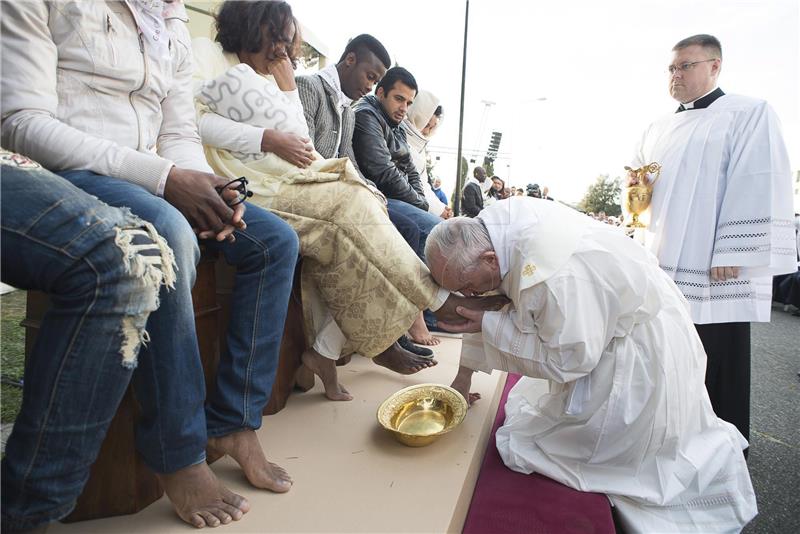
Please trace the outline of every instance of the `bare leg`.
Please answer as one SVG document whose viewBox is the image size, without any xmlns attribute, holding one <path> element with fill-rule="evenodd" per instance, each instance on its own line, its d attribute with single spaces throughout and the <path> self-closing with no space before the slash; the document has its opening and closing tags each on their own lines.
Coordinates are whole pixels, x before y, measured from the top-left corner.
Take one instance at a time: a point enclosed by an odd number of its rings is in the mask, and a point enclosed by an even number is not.
<svg viewBox="0 0 800 534">
<path fill-rule="evenodd" d="M 463 366 L 460 366 L 457 374 L 451 385 L 451 387 L 457 390 L 465 399 L 470 407 L 473 403 L 481 398 L 480 393 L 473 393 L 469 392 L 471 385 L 473 370 Z"/>
<path fill-rule="evenodd" d="M 437 337 L 433 336 L 428 329 L 425 323 L 423 314 L 421 311 L 408 331 L 409 336 L 413 342 L 423 345 L 437 345 L 441 342 Z"/>
<path fill-rule="evenodd" d="M 179 517 L 186 522 L 198 528 L 219 526 L 241 518 L 250 508 L 249 502 L 245 499 L 224 487 L 219 481 L 206 463 L 202 463 L 184 468 L 174 473 L 168 474 L 156 474 Z"/>
<path fill-rule="evenodd" d="M 320 354 L 312 348 L 308 348 L 301 356 L 302 362 L 316 375 L 320 377 L 324 387 L 326 397 L 335 401 L 348 401 L 354 398 L 338 381 L 338 374 L 335 361 L 325 357 Z"/>
<path fill-rule="evenodd" d="M 209 438 L 208 445 L 209 449 L 229 455 L 239 464 L 249 482 L 255 487 L 269 490 L 280 493 L 289 491 L 292 484 L 292 479 L 284 469 L 276 464 L 269 462 L 266 458 L 255 431 L 247 429 L 220 437 Z"/>
<path fill-rule="evenodd" d="M 382 353 L 373 358 L 374 363 L 401 374 L 407 375 L 416 373 L 426 368 L 435 366 L 438 362 L 432 359 L 420 357 L 410 352 L 403 349 L 396 342 Z"/>
</svg>

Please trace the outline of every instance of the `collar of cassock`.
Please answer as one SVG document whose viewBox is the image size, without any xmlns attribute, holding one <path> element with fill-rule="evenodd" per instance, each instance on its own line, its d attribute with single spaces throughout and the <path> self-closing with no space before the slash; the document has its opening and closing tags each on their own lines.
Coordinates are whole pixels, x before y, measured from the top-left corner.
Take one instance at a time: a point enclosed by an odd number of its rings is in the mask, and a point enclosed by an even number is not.
<svg viewBox="0 0 800 534">
<path fill-rule="evenodd" d="M 717 99 L 725 94 L 720 88 L 717 88 L 698 99 L 692 102 L 680 104 L 676 112 L 677 113 L 688 110 L 702 109 L 706 108 Z"/>
</svg>

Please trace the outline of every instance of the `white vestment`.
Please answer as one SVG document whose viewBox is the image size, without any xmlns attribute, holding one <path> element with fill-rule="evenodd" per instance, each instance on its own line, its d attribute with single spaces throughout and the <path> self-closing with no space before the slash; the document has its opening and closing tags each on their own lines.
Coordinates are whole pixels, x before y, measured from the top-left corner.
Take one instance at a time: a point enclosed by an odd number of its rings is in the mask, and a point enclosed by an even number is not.
<svg viewBox="0 0 800 534">
<path fill-rule="evenodd" d="M 654 162 L 662 165 L 661 177 L 655 182 L 646 245 L 658 258 L 660 266 L 675 282 L 690 303 L 693 322 L 699 324 L 730 322 L 770 321 L 772 279 L 774 275 L 794 272 L 796 253 L 794 241 L 791 172 L 777 117 L 766 101 L 735 95 L 723 95 L 706 108 L 672 114 L 653 123 L 644 134 L 638 146 L 632 166 L 637 167 Z M 710 282 L 709 269 L 718 266 L 735 266 L 743 268 L 738 278 L 719 282 Z"/>
<path fill-rule="evenodd" d="M 513 301 L 505 311 L 484 313 L 481 335 L 465 336 L 461 364 L 479 371 L 506 370 L 550 381 L 550 392 L 538 398 L 534 380 L 523 377 L 508 396 L 505 424 L 497 431 L 497 447 L 507 467 L 523 473 L 538 472 L 578 490 L 607 493 L 626 527 L 630 532 L 735 532 L 757 514 L 755 497 L 742 451 L 748 444 L 735 427 L 714 415 L 704 384 L 706 357 L 681 292 L 659 267 L 653 255 L 612 227 L 596 222 L 554 202 L 526 197 L 516 197 L 495 203 L 477 216 L 485 223 L 500 264 L 502 279 L 500 290 Z"/>
</svg>

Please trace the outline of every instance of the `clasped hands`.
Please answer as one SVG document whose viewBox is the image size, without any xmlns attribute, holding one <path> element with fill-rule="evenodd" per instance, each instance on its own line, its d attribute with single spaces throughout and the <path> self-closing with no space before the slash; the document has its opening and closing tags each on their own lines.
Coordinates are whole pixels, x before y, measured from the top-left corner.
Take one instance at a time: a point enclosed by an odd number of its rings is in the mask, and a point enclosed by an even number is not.
<svg viewBox="0 0 800 534">
<path fill-rule="evenodd" d="M 218 241 L 235 241 L 234 230 L 245 230 L 246 225 L 243 219 L 246 204 L 240 203 L 233 206 L 228 205 L 237 200 L 240 194 L 233 186 L 229 186 L 229 180 L 209 173 L 173 167 L 169 173 L 164 192 L 164 198 L 184 215 L 199 239 L 214 239 Z"/>
<path fill-rule="evenodd" d="M 480 332 L 483 316 L 486 311 L 498 311 L 511 301 L 503 295 L 496 295 L 484 297 L 463 297 L 451 293 L 443 306 L 434 312 L 437 319 L 437 326 L 447 331 L 457 333 L 473 333 Z"/>
</svg>

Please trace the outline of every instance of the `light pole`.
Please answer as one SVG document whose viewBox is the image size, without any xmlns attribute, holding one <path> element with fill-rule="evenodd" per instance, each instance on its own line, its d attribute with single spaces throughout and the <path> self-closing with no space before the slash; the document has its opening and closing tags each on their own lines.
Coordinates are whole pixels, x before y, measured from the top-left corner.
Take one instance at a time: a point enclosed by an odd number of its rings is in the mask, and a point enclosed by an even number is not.
<svg viewBox="0 0 800 534">
<path fill-rule="evenodd" d="M 460 107 L 459 130 L 456 172 L 457 170 L 456 185 L 456 189 L 453 193 L 454 197 L 453 205 L 454 215 L 460 215 L 460 194 L 463 187 L 463 182 L 461 173 L 463 130 L 464 110 L 465 88 L 465 82 L 467 55 L 468 33 L 469 0 L 465 1 L 465 15 L 464 38 L 462 62 L 462 69 L 461 92 Z"/>
</svg>

